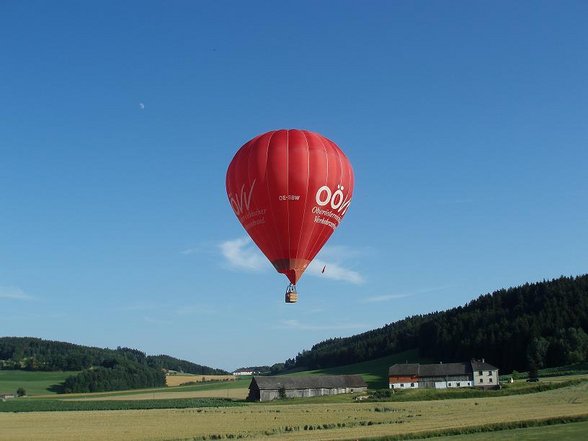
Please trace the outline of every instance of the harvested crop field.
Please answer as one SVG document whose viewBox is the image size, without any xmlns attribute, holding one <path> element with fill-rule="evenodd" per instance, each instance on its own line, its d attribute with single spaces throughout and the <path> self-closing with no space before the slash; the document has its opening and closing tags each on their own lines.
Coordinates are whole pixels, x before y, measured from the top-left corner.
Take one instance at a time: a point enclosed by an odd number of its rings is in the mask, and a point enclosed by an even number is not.
<svg viewBox="0 0 588 441">
<path fill-rule="evenodd" d="M 235 381 L 236 377 L 232 375 L 188 375 L 179 374 L 175 375 L 166 375 L 166 385 L 171 387 L 189 383 L 195 383 L 217 381 Z"/>
<path fill-rule="evenodd" d="M 584 383 L 576 386 L 534 394 L 478 399 L 461 399 L 437 401 L 406 402 L 307 404 L 280 405 L 260 403 L 230 408 L 209 408 L 121 411 L 55 412 L 0 413 L 0 439 L 15 441 L 35 440 L 44 441 L 62 440 L 66 441 L 83 439 L 90 441 L 107 439 L 113 441 L 191 439 L 199 440 L 233 438 L 262 439 L 269 437 L 282 440 L 345 440 L 366 437 L 420 432 L 540 419 L 588 415 L 588 384 Z"/>
</svg>

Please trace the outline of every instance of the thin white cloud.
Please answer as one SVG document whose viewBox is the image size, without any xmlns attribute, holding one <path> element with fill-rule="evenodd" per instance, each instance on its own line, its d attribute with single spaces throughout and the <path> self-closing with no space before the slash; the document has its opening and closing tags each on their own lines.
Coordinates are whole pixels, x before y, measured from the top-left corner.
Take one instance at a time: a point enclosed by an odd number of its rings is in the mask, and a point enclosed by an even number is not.
<svg viewBox="0 0 588 441">
<path fill-rule="evenodd" d="M 34 297 L 27 294 L 21 289 L 16 287 L 0 287 L 0 299 L 18 300 L 23 301 L 29 301 L 34 299 Z"/>
<path fill-rule="evenodd" d="M 335 262 L 329 262 L 321 259 L 315 258 L 308 267 L 306 271 L 309 274 L 315 276 L 334 280 L 343 281 L 358 285 L 364 283 L 364 278 L 357 272 L 343 266 Z"/>
<path fill-rule="evenodd" d="M 157 325 L 172 325 L 174 322 L 171 320 L 160 318 L 156 318 L 148 316 L 144 316 L 143 319 L 146 322 L 150 324 Z"/>
<path fill-rule="evenodd" d="M 342 262 L 349 258 L 361 255 L 363 251 L 341 246 L 335 247 L 326 247 L 321 252 L 321 258 L 315 258 L 308 267 L 305 273 L 312 276 L 351 283 L 358 285 L 364 283 L 365 279 L 360 273 L 345 266 Z M 256 247 L 249 237 L 242 237 L 237 239 L 222 242 L 219 246 L 220 251 L 229 267 L 239 270 L 254 271 L 262 271 L 270 268 L 266 258 Z M 192 250 L 186 250 L 183 254 L 188 254 Z"/>
<path fill-rule="evenodd" d="M 415 295 L 414 293 L 412 294 L 394 294 L 384 295 L 374 296 L 363 299 L 362 303 L 367 303 L 384 302 L 399 299 L 410 297 Z"/>
<path fill-rule="evenodd" d="M 277 328 L 281 329 L 285 329 L 305 331 L 321 331 L 344 330 L 348 330 L 365 329 L 369 327 L 367 324 L 361 323 L 337 323 L 327 324 L 323 323 L 319 324 L 315 323 L 303 323 L 297 320 L 293 319 L 283 320 L 278 324 Z"/>
<path fill-rule="evenodd" d="M 240 238 L 223 242 L 219 246 L 220 250 L 227 263 L 231 268 L 249 271 L 262 271 L 268 268 L 267 259 L 255 247 L 252 241 L 246 237 L 242 237 Z"/>
<path fill-rule="evenodd" d="M 218 245 L 216 243 L 212 243 L 208 241 L 205 241 L 200 243 L 189 246 L 179 252 L 184 255 L 205 254 L 210 254 L 217 252 L 213 249 Z"/>
<path fill-rule="evenodd" d="M 128 311 L 132 312 L 137 311 L 139 312 L 144 311 L 161 310 L 162 306 L 158 304 L 152 303 L 140 303 L 138 304 L 132 304 L 128 305 L 120 306 L 116 309 L 119 311 Z"/>
<path fill-rule="evenodd" d="M 455 287 L 454 285 L 449 285 L 445 286 L 441 286 L 432 288 L 418 290 L 413 292 L 405 293 L 387 294 L 368 297 L 362 299 L 361 303 L 368 303 L 385 302 L 400 299 L 436 292 Z"/>
<path fill-rule="evenodd" d="M 353 248 L 343 245 L 327 245 L 321 250 L 319 255 L 323 258 L 328 260 L 344 258 L 345 259 L 357 258 L 373 253 L 372 249 L 368 247 L 358 248 Z"/>
<path fill-rule="evenodd" d="M 194 304 L 190 305 L 186 305 L 180 306 L 176 308 L 175 313 L 179 316 L 205 315 L 212 315 L 217 313 L 216 309 L 206 305 L 199 305 Z"/>
</svg>

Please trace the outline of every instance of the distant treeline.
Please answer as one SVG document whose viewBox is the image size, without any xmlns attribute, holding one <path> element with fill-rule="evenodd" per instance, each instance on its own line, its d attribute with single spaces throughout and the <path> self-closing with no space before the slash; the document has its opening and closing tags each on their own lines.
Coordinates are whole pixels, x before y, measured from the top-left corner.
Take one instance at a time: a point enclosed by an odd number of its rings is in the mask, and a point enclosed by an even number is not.
<svg viewBox="0 0 588 441">
<path fill-rule="evenodd" d="M 149 356 L 139 350 L 123 347 L 115 349 L 106 349 L 73 344 L 64 342 L 45 340 L 39 338 L 25 337 L 0 337 L 0 369 L 15 369 L 51 371 L 78 371 L 101 365 L 107 360 L 123 358 L 150 367 L 202 375 L 228 374 L 224 370 L 216 369 L 164 355 Z"/>
<path fill-rule="evenodd" d="M 271 371 L 272 367 L 267 365 L 262 365 L 264 366 L 255 366 L 243 367 L 239 368 L 235 371 L 233 372 L 247 372 L 264 373 L 268 373 Z"/>
<path fill-rule="evenodd" d="M 171 357 L 166 355 L 148 356 L 143 352 L 132 348 L 119 347 L 115 350 L 83 346 L 63 342 L 51 341 L 28 337 L 0 337 L 0 369 L 19 369 L 35 371 L 82 371 L 67 378 L 59 392 L 92 392 L 165 386 L 165 370 L 170 370 L 201 375 L 227 374 L 225 370 L 215 369 Z"/>
<path fill-rule="evenodd" d="M 284 365 L 286 369 L 303 367 L 313 369 L 330 367 L 370 360 L 418 347 L 421 357 L 446 362 L 468 360 L 472 358 L 484 358 L 505 373 L 515 370 L 523 371 L 563 365 L 588 360 L 588 275 L 576 277 L 567 277 L 505 289 L 481 296 L 465 305 L 445 311 L 413 316 L 387 325 L 381 328 L 346 338 L 337 338 L 324 341 L 286 361 Z"/>
</svg>

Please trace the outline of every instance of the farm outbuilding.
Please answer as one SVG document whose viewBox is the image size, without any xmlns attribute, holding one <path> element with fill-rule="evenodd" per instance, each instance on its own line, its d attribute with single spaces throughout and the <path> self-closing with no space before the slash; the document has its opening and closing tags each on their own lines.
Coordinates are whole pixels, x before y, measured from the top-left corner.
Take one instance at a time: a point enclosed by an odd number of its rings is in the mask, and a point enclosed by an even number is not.
<svg viewBox="0 0 588 441">
<path fill-rule="evenodd" d="M 446 388 L 475 387 L 492 387 L 499 384 L 498 370 L 499 369 L 484 361 L 473 360 L 469 362 L 453 363 L 421 364 L 416 363 L 406 364 L 396 364 L 389 368 L 389 387 L 392 389 L 435 388 L 439 389 Z"/>
<path fill-rule="evenodd" d="M 294 376 L 290 377 L 280 376 L 257 376 L 252 379 L 249 388 L 248 400 L 253 401 L 268 401 L 282 397 L 291 398 L 299 398 L 348 393 L 363 392 L 367 390 L 367 385 L 360 375 L 318 375 L 314 376 Z"/>
</svg>

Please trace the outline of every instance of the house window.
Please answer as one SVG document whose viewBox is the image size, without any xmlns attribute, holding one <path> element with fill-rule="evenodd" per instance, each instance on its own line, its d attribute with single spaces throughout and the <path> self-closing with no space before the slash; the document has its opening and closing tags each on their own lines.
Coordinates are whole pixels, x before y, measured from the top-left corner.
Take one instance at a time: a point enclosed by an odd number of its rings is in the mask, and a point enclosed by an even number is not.
<svg viewBox="0 0 588 441">
<path fill-rule="evenodd" d="M 448 386 L 451 387 L 452 383 L 450 382 L 448 382 Z"/>
<path fill-rule="evenodd" d="M 457 384 L 457 387 L 460 387 L 460 382 L 457 382 L 456 386 Z"/>
<path fill-rule="evenodd" d="M 493 381 L 493 379 L 491 378 L 489 378 L 489 382 L 492 383 Z"/>
<path fill-rule="evenodd" d="M 492 375 L 492 371 L 488 371 L 488 375 L 491 376 Z"/>
<path fill-rule="evenodd" d="M 411 387 L 414 387 L 414 383 L 411 383 Z"/>
<path fill-rule="evenodd" d="M 480 379 L 480 383 L 483 383 L 484 380 L 482 379 Z"/>
<path fill-rule="evenodd" d="M 479 373 L 480 376 L 483 375 L 483 371 L 480 370 Z"/>
<path fill-rule="evenodd" d="M 404 388 L 404 384 L 399 385 L 402 387 L 400 388 Z"/>
</svg>

